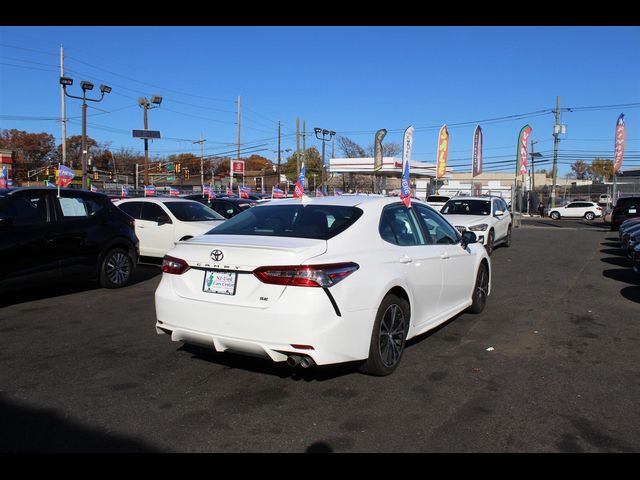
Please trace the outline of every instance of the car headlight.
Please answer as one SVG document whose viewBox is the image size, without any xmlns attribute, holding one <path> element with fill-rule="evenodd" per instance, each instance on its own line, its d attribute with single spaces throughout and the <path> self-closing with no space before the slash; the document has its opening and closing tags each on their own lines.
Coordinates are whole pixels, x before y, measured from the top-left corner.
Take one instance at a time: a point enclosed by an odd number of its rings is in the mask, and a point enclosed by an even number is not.
<svg viewBox="0 0 640 480">
<path fill-rule="evenodd" d="M 468 230 L 473 231 L 483 231 L 487 229 L 488 228 L 488 224 L 478 224 L 480 225 L 476 225 L 468 227 Z"/>
</svg>

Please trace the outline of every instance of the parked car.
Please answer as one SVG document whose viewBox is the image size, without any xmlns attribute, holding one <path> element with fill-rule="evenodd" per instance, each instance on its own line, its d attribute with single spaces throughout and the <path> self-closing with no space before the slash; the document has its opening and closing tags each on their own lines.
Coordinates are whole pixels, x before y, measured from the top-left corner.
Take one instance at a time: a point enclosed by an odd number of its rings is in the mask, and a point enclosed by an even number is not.
<svg viewBox="0 0 640 480">
<path fill-rule="evenodd" d="M 459 232 L 472 231 L 476 234 L 478 241 L 484 244 L 488 254 L 491 255 L 495 246 L 502 244 L 506 247 L 510 247 L 512 232 L 512 216 L 504 199 L 500 197 L 481 196 L 477 197 L 454 197 L 445 204 L 440 211 L 455 227 Z"/>
<path fill-rule="evenodd" d="M 189 200 L 193 200 L 208 206 L 210 202 L 209 201 L 208 196 L 201 193 L 197 194 L 189 194 L 180 196 L 179 198 L 181 198 Z"/>
<path fill-rule="evenodd" d="M 618 230 L 618 236 L 621 243 L 622 243 L 623 236 L 626 231 L 639 225 L 640 225 L 640 217 L 634 217 L 636 218 L 631 218 L 624 221 L 620 226 Z"/>
<path fill-rule="evenodd" d="M 202 234 L 217 226 L 226 220 L 210 208 L 195 201 L 181 198 L 163 197 L 140 198 L 126 199 L 114 203 L 117 207 L 135 219 L 135 229 L 140 242 L 140 255 L 145 256 L 162 258 L 174 245 L 178 241 L 183 241 Z"/>
<path fill-rule="evenodd" d="M 640 275 L 640 244 L 638 244 L 634 247 L 631 259 L 632 263 L 632 268 L 635 273 L 639 275 Z"/>
<path fill-rule="evenodd" d="M 621 224 L 627 219 L 636 217 L 640 217 L 640 196 L 634 196 L 632 197 L 622 197 L 618 199 L 615 206 L 612 211 L 610 230 L 614 231 L 618 230 Z"/>
<path fill-rule="evenodd" d="M 602 216 L 602 207 L 597 204 L 598 203 L 587 201 L 572 201 L 563 206 L 549 208 L 548 216 L 554 220 L 566 217 L 567 218 L 584 218 L 590 221 L 597 217 Z"/>
<path fill-rule="evenodd" d="M 108 288 L 118 288 L 127 285 L 138 260 L 138 240 L 135 234 L 133 219 L 115 207 L 105 194 L 73 189 L 61 189 L 59 198 L 57 188 L 35 187 L 0 189 L 0 292 L 20 288 L 31 288 L 36 284 L 56 283 L 70 279 L 89 279 L 98 281 L 101 286 Z"/>
<path fill-rule="evenodd" d="M 631 224 L 627 229 L 623 230 L 621 229 L 622 234 L 621 237 L 621 246 L 629 257 L 633 248 L 638 240 L 640 236 L 640 224 Z"/>
<path fill-rule="evenodd" d="M 170 335 L 173 341 L 208 345 L 218 351 L 232 351 L 305 367 L 363 360 L 360 371 L 374 375 L 388 375 L 398 366 L 407 340 L 431 329 L 466 310 L 477 313 L 482 312 L 490 292 L 491 266 L 489 258 L 472 231 L 461 235 L 438 211 L 417 200 L 408 208 L 396 197 L 335 196 L 312 198 L 303 204 L 299 199 L 287 199 L 246 210 L 206 234 L 187 242 L 180 242 L 164 257 L 162 278 L 155 294 L 157 333 Z"/>
<path fill-rule="evenodd" d="M 440 210 L 446 203 L 451 197 L 442 195 L 431 195 L 426 197 L 426 203 L 431 206 L 437 210 Z"/>
<path fill-rule="evenodd" d="M 224 198 L 217 198 L 212 200 L 209 204 L 210 208 L 217 212 L 225 218 L 228 219 L 240 213 L 245 210 L 258 205 L 257 201 L 249 199 L 244 199 L 228 197 Z"/>
</svg>

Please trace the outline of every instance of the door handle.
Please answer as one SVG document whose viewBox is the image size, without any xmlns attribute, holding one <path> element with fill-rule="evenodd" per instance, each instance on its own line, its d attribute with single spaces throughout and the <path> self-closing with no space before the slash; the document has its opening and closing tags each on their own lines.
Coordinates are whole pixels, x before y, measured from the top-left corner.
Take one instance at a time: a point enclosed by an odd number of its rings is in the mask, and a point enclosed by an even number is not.
<svg viewBox="0 0 640 480">
<path fill-rule="evenodd" d="M 405 255 L 404 254 L 401 258 L 400 256 L 399 262 L 405 264 L 410 263 L 412 262 L 412 258 L 409 257 Z"/>
<path fill-rule="evenodd" d="M 450 258 L 448 253 L 446 251 L 444 254 L 443 252 L 440 256 L 441 259 L 445 260 Z"/>
</svg>

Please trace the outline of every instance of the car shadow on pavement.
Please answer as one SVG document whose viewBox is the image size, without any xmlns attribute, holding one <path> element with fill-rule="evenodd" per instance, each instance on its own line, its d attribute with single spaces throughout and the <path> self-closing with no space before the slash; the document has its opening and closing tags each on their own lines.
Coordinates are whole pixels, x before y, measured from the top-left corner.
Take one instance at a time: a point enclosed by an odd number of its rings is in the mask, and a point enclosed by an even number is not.
<svg viewBox="0 0 640 480">
<path fill-rule="evenodd" d="M 269 375 L 285 379 L 289 378 L 296 381 L 302 380 L 307 382 L 331 380 L 343 376 L 358 373 L 357 369 L 361 362 L 351 362 L 332 365 L 314 366 L 307 369 L 299 366 L 290 368 L 285 362 L 274 362 L 267 359 L 232 353 L 215 351 L 211 348 L 188 344 L 184 344 L 176 350 L 190 353 L 194 359 L 215 363 L 230 369 L 242 369 L 256 373 Z"/>
<path fill-rule="evenodd" d="M 81 281 L 79 280 L 66 283 L 59 283 L 43 288 L 33 288 L 25 287 L 24 289 L 11 291 L 8 295 L 4 295 L 0 296 L 0 308 L 12 305 L 72 294 L 77 293 L 100 289 L 103 288 L 95 281 Z M 162 273 L 161 269 L 154 265 L 139 265 L 133 270 L 130 282 L 124 288 L 128 288 L 133 285 L 146 281 Z"/>
<path fill-rule="evenodd" d="M 160 452 L 161 449 L 132 438 L 115 434 L 101 432 L 96 429 L 82 425 L 65 417 L 64 412 L 60 412 L 53 409 L 41 409 L 22 405 L 0 393 L 0 417 L 1 421 L 0 452 L 5 453 L 145 453 Z"/>
<path fill-rule="evenodd" d="M 620 292 L 623 297 L 629 300 L 640 304 L 640 286 L 629 286 L 631 287 L 626 287 L 621 290 Z"/>
<path fill-rule="evenodd" d="M 622 268 L 618 269 L 611 269 L 603 271 L 603 276 L 617 281 L 632 285 L 640 285 L 640 276 L 634 272 L 631 268 Z"/>
</svg>

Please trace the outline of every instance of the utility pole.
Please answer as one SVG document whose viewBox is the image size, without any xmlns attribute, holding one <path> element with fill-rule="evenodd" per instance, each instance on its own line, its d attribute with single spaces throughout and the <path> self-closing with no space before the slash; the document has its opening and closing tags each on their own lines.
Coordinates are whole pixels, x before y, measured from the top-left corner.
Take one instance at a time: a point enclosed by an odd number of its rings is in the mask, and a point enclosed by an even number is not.
<svg viewBox="0 0 640 480">
<path fill-rule="evenodd" d="M 296 120 L 296 179 L 300 169 L 300 124 L 299 117 L 297 117 Z"/>
<path fill-rule="evenodd" d="M 560 98 L 558 95 L 557 97 L 555 113 L 555 120 L 553 136 L 554 136 L 554 145 L 553 168 L 553 175 L 551 197 L 551 208 L 555 207 L 556 186 L 557 182 L 557 159 L 559 138 L 560 128 L 559 120 L 560 112 Z"/>
<path fill-rule="evenodd" d="M 66 163 L 66 105 L 65 98 L 64 87 L 61 83 L 60 87 L 61 89 L 61 113 L 62 117 L 61 121 L 62 129 L 62 164 L 65 165 Z M 64 57 L 63 48 L 61 44 L 60 49 L 60 77 L 64 77 Z"/>
<path fill-rule="evenodd" d="M 203 193 L 204 191 L 204 170 L 203 153 L 204 143 L 207 139 L 203 139 L 203 133 L 201 132 L 200 140 L 199 141 L 195 141 L 192 143 L 196 144 L 200 144 L 201 150 L 201 180 L 201 184 L 203 188 Z"/>
<path fill-rule="evenodd" d="M 237 113 L 237 160 L 240 160 L 241 133 L 241 98 L 239 95 L 237 102 L 238 104 Z M 232 162 L 230 158 L 230 167 L 229 171 L 230 173 L 231 185 L 233 185 L 233 175 Z"/>
<path fill-rule="evenodd" d="M 281 152 L 281 124 L 279 120 L 278 123 L 278 142 L 277 163 L 277 179 L 278 189 L 280 185 L 280 174 Z"/>
</svg>

